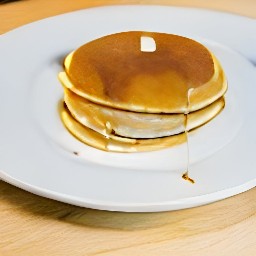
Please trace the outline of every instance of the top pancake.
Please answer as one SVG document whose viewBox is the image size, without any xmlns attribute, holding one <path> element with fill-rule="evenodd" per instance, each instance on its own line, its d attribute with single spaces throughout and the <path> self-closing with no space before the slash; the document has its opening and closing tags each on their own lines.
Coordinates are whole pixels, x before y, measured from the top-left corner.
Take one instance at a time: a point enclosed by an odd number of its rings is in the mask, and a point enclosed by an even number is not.
<svg viewBox="0 0 256 256">
<path fill-rule="evenodd" d="M 124 32 L 106 36 L 90 42 L 82 46 L 66 57 L 64 64 L 66 73 L 61 71 L 59 77 L 63 85 L 67 87 L 77 94 L 93 102 L 116 108 L 138 112 L 157 113 L 181 113 L 198 110 L 210 104 L 222 96 L 225 92 L 227 88 L 227 83 L 222 68 L 216 59 L 204 46 L 193 40 L 183 37 L 169 34 L 148 32 Z M 152 52 L 145 52 L 141 51 L 141 36 L 154 38 L 156 50 Z M 189 110 L 187 109 L 188 103 L 188 89 L 194 88 L 189 98 L 190 106 Z"/>
</svg>

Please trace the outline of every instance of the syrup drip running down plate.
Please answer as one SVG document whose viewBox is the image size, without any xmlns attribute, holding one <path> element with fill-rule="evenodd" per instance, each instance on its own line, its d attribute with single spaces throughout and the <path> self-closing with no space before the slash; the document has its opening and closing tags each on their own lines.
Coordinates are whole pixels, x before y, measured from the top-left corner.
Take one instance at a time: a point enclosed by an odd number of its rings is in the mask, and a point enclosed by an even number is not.
<svg viewBox="0 0 256 256">
<path fill-rule="evenodd" d="M 256 25 L 254 20 L 229 14 L 194 9 L 153 6 L 116 6 L 89 9 L 62 15 L 35 22 L 12 31 L 2 36 L 0 40 L 0 64 L 1 68 L 0 87 L 2 97 L 0 103 L 1 122 L 0 131 L 0 177 L 13 185 L 42 196 L 80 206 L 100 209 L 124 211 L 155 211 L 174 210 L 198 206 L 229 197 L 247 190 L 256 185 L 256 161 L 254 161 L 256 140 L 256 122 L 254 118 L 256 103 L 254 98 L 256 77 L 255 67 L 248 61 L 256 62 Z M 56 77 L 61 68 L 61 62 L 66 54 L 90 40 L 109 34 L 128 30 L 141 30 L 171 33 L 190 37 L 206 45 L 219 59 L 227 75 L 229 87 L 226 97 L 226 106 L 222 113 L 190 136 L 191 163 L 190 174 L 197 182 L 193 185 L 181 178 L 183 161 L 178 157 L 183 154 L 186 147 L 180 148 L 182 154 L 176 154 L 172 148 L 160 151 L 134 154 L 117 154 L 104 152 L 88 147 L 72 137 L 61 123 L 57 107 L 64 94 Z M 133 20 L 129 17 L 133 12 Z M 221 32 L 215 29 L 221 27 Z"/>
</svg>

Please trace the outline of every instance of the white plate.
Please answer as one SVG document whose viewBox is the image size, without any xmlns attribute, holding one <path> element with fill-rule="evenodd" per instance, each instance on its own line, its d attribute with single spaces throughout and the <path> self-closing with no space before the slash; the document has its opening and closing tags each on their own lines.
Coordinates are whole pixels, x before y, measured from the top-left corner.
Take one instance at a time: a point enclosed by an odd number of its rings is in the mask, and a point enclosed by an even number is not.
<svg viewBox="0 0 256 256">
<path fill-rule="evenodd" d="M 256 185 L 256 163 L 255 159 L 256 131 L 255 113 L 256 77 L 255 69 L 250 62 L 237 53 L 219 44 L 224 44 L 238 51 L 256 63 L 256 25 L 254 20 L 229 14 L 194 9 L 153 6 L 116 6 L 89 9 L 58 16 L 35 22 L 12 31 L 2 36 L 0 42 L 0 89 L 1 93 L 0 108 L 1 119 L 0 132 L 0 177 L 7 182 L 36 194 L 76 205 L 100 209 L 126 211 L 153 211 L 176 210 L 201 205 L 225 198 L 247 190 Z M 214 120 L 194 133 L 190 137 L 191 149 L 191 175 L 197 182 L 193 185 L 181 179 L 184 164 L 185 152 L 184 145 L 179 148 L 179 155 L 172 149 L 150 153 L 124 154 L 107 153 L 85 146 L 70 135 L 61 124 L 56 107 L 62 96 L 62 89 L 56 77 L 61 67 L 60 62 L 67 53 L 88 41 L 106 34 L 128 30 L 146 30 L 180 34 L 199 40 L 212 50 L 220 60 L 226 72 L 229 83 L 229 90 L 227 94 L 227 105 L 222 113 Z M 79 151 L 79 156 L 74 155 L 72 151 Z"/>
</svg>

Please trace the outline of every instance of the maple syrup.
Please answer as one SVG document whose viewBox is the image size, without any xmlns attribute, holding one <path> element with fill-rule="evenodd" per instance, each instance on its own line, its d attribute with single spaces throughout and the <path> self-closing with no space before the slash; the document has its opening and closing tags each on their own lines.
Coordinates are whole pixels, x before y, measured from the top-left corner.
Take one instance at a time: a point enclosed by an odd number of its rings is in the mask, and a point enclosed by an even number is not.
<svg viewBox="0 0 256 256">
<path fill-rule="evenodd" d="M 190 88 L 187 92 L 187 105 L 186 110 L 184 114 L 184 126 L 186 138 L 187 155 L 186 164 L 186 168 L 185 172 L 182 176 L 183 179 L 188 181 L 193 184 L 196 182 L 191 178 L 189 177 L 190 161 L 190 151 L 189 140 L 188 123 L 188 117 L 190 109 L 190 98 L 192 91 L 193 93 L 194 88 Z"/>
</svg>

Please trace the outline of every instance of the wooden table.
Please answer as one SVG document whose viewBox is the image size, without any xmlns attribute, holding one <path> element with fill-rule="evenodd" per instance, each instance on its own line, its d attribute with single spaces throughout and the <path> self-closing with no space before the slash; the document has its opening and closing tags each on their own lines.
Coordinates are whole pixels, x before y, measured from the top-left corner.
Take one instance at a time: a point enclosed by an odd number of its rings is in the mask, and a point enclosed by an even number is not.
<svg viewBox="0 0 256 256">
<path fill-rule="evenodd" d="M 234 197 L 209 205 L 192 209 L 173 212 L 155 213 L 122 213 L 102 211 L 81 208 L 39 197 L 0 181 L 0 255 L 6 256 L 51 255 L 109 255 L 113 256 L 118 255 L 140 256 L 145 255 L 182 255 L 186 256 L 195 255 L 219 255 L 256 256 L 256 188 Z M 203 7 L 234 12 L 256 18 L 256 0 L 217 0 L 213 1 L 195 0 L 154 0 L 129 0 L 78 0 L 74 1 L 66 0 L 25 0 L 0 6 L 0 33 L 4 33 L 11 29 L 29 22 L 57 14 L 88 7 L 111 4 L 158 4 Z"/>
</svg>

